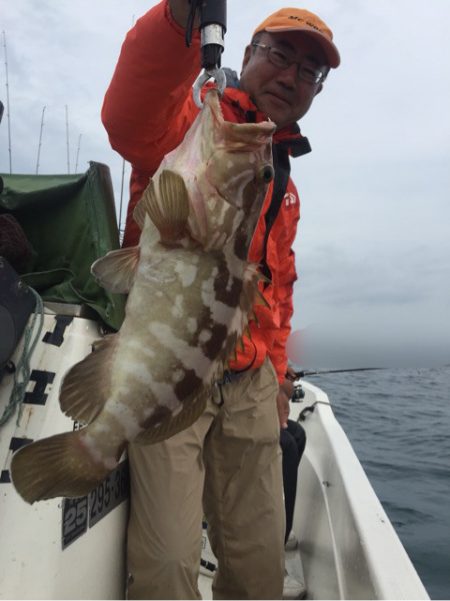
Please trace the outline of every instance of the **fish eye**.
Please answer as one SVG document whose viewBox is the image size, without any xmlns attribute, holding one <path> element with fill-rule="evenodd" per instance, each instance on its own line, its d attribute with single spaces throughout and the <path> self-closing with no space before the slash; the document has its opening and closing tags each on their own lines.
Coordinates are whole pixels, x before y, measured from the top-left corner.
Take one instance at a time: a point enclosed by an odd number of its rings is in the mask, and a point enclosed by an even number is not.
<svg viewBox="0 0 450 601">
<path fill-rule="evenodd" d="M 261 178 L 264 183 L 269 183 L 273 180 L 274 176 L 274 170 L 272 166 L 270 165 L 265 165 L 262 169 L 260 175 Z"/>
</svg>

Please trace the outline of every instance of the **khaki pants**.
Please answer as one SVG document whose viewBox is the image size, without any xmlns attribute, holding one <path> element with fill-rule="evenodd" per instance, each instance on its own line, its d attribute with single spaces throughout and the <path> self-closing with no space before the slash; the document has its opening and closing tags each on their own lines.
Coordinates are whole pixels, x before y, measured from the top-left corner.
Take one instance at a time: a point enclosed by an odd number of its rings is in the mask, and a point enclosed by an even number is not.
<svg viewBox="0 0 450 601">
<path fill-rule="evenodd" d="M 202 516 L 206 516 L 212 549 L 218 560 L 218 568 L 213 585 L 214 599 L 281 599 L 284 573 L 284 511 L 282 491 L 281 453 L 279 443 L 280 432 L 275 400 L 278 386 L 272 364 L 267 359 L 261 368 L 243 373 L 239 378 L 217 388 L 204 413 L 191 427 L 168 440 L 152 446 L 130 445 L 131 505 L 128 533 L 128 568 L 129 576 L 128 599 L 201 599 L 197 583 L 200 565 Z"/>
</svg>

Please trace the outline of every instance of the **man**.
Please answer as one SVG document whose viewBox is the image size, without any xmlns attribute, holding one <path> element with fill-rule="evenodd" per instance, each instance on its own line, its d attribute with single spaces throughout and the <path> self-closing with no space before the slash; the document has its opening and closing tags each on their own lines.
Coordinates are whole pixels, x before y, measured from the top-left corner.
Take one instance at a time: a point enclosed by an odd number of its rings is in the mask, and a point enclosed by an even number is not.
<svg viewBox="0 0 450 601">
<path fill-rule="evenodd" d="M 282 453 L 283 486 L 286 524 L 285 529 L 285 546 L 291 534 L 294 539 L 295 538 L 292 532 L 293 520 L 297 489 L 297 481 L 298 469 L 306 444 L 306 434 L 304 429 L 298 422 L 288 419 L 286 428 L 281 428 L 280 437 L 280 444 Z M 297 378 L 295 371 L 291 366 L 288 366 L 284 383 L 281 386 L 290 400 L 294 393 L 294 383 Z"/>
<path fill-rule="evenodd" d="M 287 366 L 285 346 L 290 329 L 293 284 L 296 278 L 294 255 L 291 249 L 299 216 L 299 198 L 293 183 L 289 178 L 289 155 L 297 156 L 310 150 L 307 140 L 300 135 L 296 122 L 306 114 L 316 94 L 320 92 L 328 70 L 339 65 L 339 54 L 332 41 L 332 33 L 316 15 L 300 9 L 284 9 L 270 16 L 256 29 L 251 44 L 246 48 L 240 82 L 230 82 L 221 101 L 224 118 L 234 122 L 273 120 L 277 126 L 273 146 L 275 181 L 269 190 L 248 256 L 271 280 L 262 290 L 269 306 L 255 306 L 258 322 L 250 322 L 251 339 L 246 337 L 226 379 L 218 383 L 204 413 L 191 427 L 166 441 L 153 446 L 130 445 L 131 503 L 127 549 L 129 598 L 200 598 L 197 583 L 199 566 L 203 509 L 208 522 L 211 545 L 220 565 L 212 587 L 215 599 L 276 599 L 282 596 L 284 569 L 284 516 L 279 438 L 280 427 L 286 427 L 289 408 L 288 397 L 283 388 Z M 132 164 L 131 191 L 124 245 L 137 244 L 140 232 L 132 219 L 133 208 L 165 154 L 180 143 L 198 112 L 192 97 L 192 85 L 198 75 L 200 35 L 196 35 L 190 48 L 185 47 L 184 30 L 189 10 L 189 0 L 164 0 L 141 18 L 127 36 L 103 106 L 102 117 L 113 148 Z"/>
</svg>

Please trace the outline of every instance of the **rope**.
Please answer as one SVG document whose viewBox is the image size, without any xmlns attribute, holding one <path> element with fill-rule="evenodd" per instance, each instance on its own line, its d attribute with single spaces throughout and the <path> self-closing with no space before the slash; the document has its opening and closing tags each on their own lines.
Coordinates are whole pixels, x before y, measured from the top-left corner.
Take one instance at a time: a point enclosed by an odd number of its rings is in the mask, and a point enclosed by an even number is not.
<svg viewBox="0 0 450 601">
<path fill-rule="evenodd" d="M 29 288 L 35 297 L 36 301 L 35 309 L 29 322 L 24 331 L 24 346 L 20 357 L 17 363 L 14 375 L 14 385 L 10 397 L 9 402 L 0 418 L 0 426 L 4 425 L 15 412 L 18 407 L 18 412 L 16 424 L 18 426 L 22 412 L 22 406 L 26 390 L 31 374 L 30 361 L 43 329 L 44 315 L 43 303 L 41 297 L 33 288 Z M 37 330 L 34 332 L 38 321 Z"/>
</svg>

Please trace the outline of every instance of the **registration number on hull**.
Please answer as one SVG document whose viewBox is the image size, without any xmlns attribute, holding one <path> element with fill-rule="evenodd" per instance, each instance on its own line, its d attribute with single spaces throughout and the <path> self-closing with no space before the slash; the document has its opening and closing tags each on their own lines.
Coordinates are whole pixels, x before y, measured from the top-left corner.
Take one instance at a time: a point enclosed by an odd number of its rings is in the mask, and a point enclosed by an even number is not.
<svg viewBox="0 0 450 601">
<path fill-rule="evenodd" d="M 129 482 L 128 461 L 122 461 L 88 496 L 72 499 L 64 498 L 62 508 L 62 549 L 66 548 L 86 532 L 121 503 L 129 497 Z"/>
</svg>

